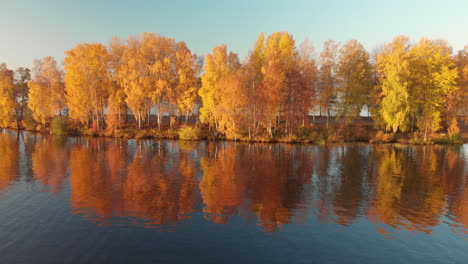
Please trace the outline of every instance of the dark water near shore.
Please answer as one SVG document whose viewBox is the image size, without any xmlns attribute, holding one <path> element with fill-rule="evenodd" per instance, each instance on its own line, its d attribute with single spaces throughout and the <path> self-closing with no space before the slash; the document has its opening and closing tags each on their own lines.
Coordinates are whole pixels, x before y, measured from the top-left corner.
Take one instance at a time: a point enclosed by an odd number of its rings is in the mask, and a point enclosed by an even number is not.
<svg viewBox="0 0 468 264">
<path fill-rule="evenodd" d="M 358 144 L 327 146 L 268 144 L 243 144 L 228 142 L 131 141 L 99 138 L 57 138 L 24 133 L 20 137 L 14 132 L 3 132 L 0 136 L 0 263 L 468 263 L 468 146 L 401 146 Z"/>
</svg>

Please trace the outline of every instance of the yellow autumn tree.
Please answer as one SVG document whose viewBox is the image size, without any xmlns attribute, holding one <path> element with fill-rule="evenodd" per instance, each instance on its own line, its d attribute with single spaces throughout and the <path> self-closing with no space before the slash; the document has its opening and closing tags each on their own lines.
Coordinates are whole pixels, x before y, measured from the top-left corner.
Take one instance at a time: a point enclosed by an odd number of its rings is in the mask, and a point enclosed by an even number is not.
<svg viewBox="0 0 468 264">
<path fill-rule="evenodd" d="M 176 64 L 178 76 L 178 83 L 176 89 L 176 96 L 175 100 L 178 107 L 181 113 L 185 114 L 185 119 L 187 123 L 188 117 L 191 111 L 194 109 L 197 98 L 199 87 L 197 72 L 197 66 L 195 63 L 195 57 L 187 47 L 184 42 L 179 42 L 177 45 L 175 54 L 176 58 Z"/>
<path fill-rule="evenodd" d="M 162 105 L 169 102 L 169 96 L 176 85 L 176 73 L 174 63 L 174 52 L 175 42 L 173 39 L 164 37 L 153 33 L 144 33 L 138 38 L 132 38 L 127 41 L 127 46 L 122 56 L 122 62 L 118 72 L 119 84 L 124 87 L 124 90 L 127 97 L 125 100 L 127 104 L 132 111 L 138 123 L 140 129 L 142 121 L 149 120 L 151 106 L 156 104 L 158 119 L 158 127 L 161 128 L 161 119 L 164 108 Z"/>
<path fill-rule="evenodd" d="M 125 102 L 126 96 L 125 92 L 122 86 L 118 82 L 118 72 L 120 67 L 122 63 L 122 57 L 125 50 L 125 46 L 118 37 L 114 37 L 111 41 L 108 47 L 108 50 L 110 58 L 110 68 L 111 84 L 108 90 L 108 106 L 107 110 L 106 123 L 109 128 L 114 129 L 122 123 L 122 114 L 126 108 Z"/>
<path fill-rule="evenodd" d="M 33 118 L 38 122 L 44 124 L 46 123 L 47 118 L 53 117 L 54 115 L 59 114 L 65 103 L 65 88 L 63 82 L 63 74 L 58 68 L 55 59 L 51 57 L 47 57 L 35 61 L 34 64 L 32 80 L 28 82 L 29 92 L 29 107 L 32 111 Z"/>
<path fill-rule="evenodd" d="M 361 43 L 354 39 L 352 39 L 345 43 L 340 50 L 338 61 L 337 74 L 338 83 L 337 90 L 337 99 L 336 106 L 338 115 L 345 119 L 348 117 L 358 117 L 363 107 L 369 99 L 369 95 L 372 87 L 371 76 L 370 56 Z"/>
<path fill-rule="evenodd" d="M 295 47 L 295 42 L 291 35 L 287 32 L 274 32 L 267 38 L 264 51 L 265 65 L 262 70 L 264 75 L 262 87 L 263 111 L 263 125 L 271 136 L 273 132 L 272 128 L 275 122 L 278 127 L 282 117 L 285 122 L 286 126 L 286 131 L 290 128 L 293 111 L 293 107 L 295 99 L 294 94 L 294 75 L 297 64 L 297 51 Z"/>
<path fill-rule="evenodd" d="M 238 69 L 240 65 L 237 54 L 230 52 L 228 55 L 227 46 L 225 44 L 213 48 L 212 53 L 206 56 L 206 62 L 204 68 L 204 74 L 202 77 L 202 86 L 199 91 L 199 94 L 202 100 L 202 106 L 200 110 L 200 119 L 202 122 L 207 123 L 211 126 L 218 128 L 218 118 L 214 112 L 214 109 L 219 105 L 220 101 L 219 93 L 222 88 L 219 84 L 220 80 Z"/>
<path fill-rule="evenodd" d="M 130 38 L 127 42 L 127 44 L 122 56 L 122 61 L 117 73 L 118 77 L 118 82 L 124 89 L 126 97 L 125 101 L 127 105 L 131 110 L 137 121 L 138 127 L 141 128 L 142 121 L 145 121 L 145 110 L 150 107 L 149 91 L 149 87 L 139 80 L 141 76 L 149 75 L 149 71 L 145 65 L 143 64 L 142 55 L 139 50 L 142 42 L 135 38 Z"/>
<path fill-rule="evenodd" d="M 218 117 L 218 129 L 221 133 L 225 134 L 227 138 L 237 140 L 243 136 L 248 128 L 247 121 L 248 121 L 246 113 L 249 101 L 248 99 L 249 93 L 247 88 L 251 87 L 245 84 L 246 76 L 246 72 L 244 69 L 240 69 L 235 72 L 228 75 L 220 79 L 219 86 L 223 88 L 219 92 L 220 102 L 213 110 L 214 115 Z"/>
<path fill-rule="evenodd" d="M 384 46 L 383 50 L 376 56 L 378 70 L 381 77 L 381 82 L 379 85 L 379 92 L 382 98 L 379 111 L 384 121 L 387 130 L 395 132 L 399 131 L 404 132 L 408 130 L 410 126 L 409 115 L 410 117 L 409 90 L 409 77 L 410 73 L 408 57 L 408 53 L 410 48 L 409 39 L 404 36 L 398 36 L 390 43 Z"/>
<path fill-rule="evenodd" d="M 261 91 L 262 87 L 261 87 L 263 80 L 264 76 L 262 70 L 265 65 L 265 58 L 264 54 L 265 44 L 265 37 L 263 32 L 260 33 L 252 51 L 250 54 L 247 62 L 244 66 L 248 80 L 246 81 L 246 85 L 250 87 L 247 99 L 247 118 L 249 119 L 249 123 L 248 132 L 249 138 L 252 138 L 252 135 L 257 135 L 259 131 L 260 127 L 260 123 L 262 111 L 262 102 L 261 97 L 262 93 Z"/>
<path fill-rule="evenodd" d="M 171 106 L 176 104 L 177 92 L 176 94 L 177 78 L 177 72 L 175 60 L 175 43 L 174 39 L 158 36 L 154 40 L 147 41 L 143 44 L 148 45 L 148 49 L 151 49 L 153 54 L 155 63 L 149 67 L 152 74 L 152 77 L 155 83 L 150 92 L 150 96 L 152 103 L 156 105 L 157 109 L 158 128 L 161 129 L 162 118 L 163 112 L 168 112 L 171 116 L 174 110 Z"/>
<path fill-rule="evenodd" d="M 455 58 L 455 61 L 459 72 L 458 81 L 458 85 L 460 89 L 460 95 L 457 101 L 458 104 L 456 105 L 458 114 L 464 117 L 465 119 L 468 118 L 468 104 L 464 103 L 468 100 L 468 45 L 463 48 L 463 49 L 459 51 Z"/>
<path fill-rule="evenodd" d="M 442 118 L 445 110 L 445 106 L 450 95 L 459 89 L 456 84 L 458 73 L 452 55 L 452 49 L 445 40 L 432 40 L 423 38 L 409 51 L 410 83 L 410 99 L 412 119 L 414 123 L 424 135 L 425 140 L 428 135 L 438 131 L 441 127 Z"/>
<path fill-rule="evenodd" d="M 106 104 L 107 94 L 108 89 L 112 84 L 109 69 L 109 55 L 105 46 L 101 44 L 98 43 L 94 44 L 80 44 L 70 50 L 65 52 L 66 56 L 65 61 L 65 79 L 67 98 L 67 105 L 69 109 L 70 116 L 76 118 L 84 124 L 88 124 L 92 119 L 97 125 L 97 129 L 99 130 L 104 120 L 104 108 Z"/>
<path fill-rule="evenodd" d="M 19 130 L 19 121 L 16 115 L 15 109 L 18 105 L 15 96 L 14 76 L 13 71 L 7 68 L 6 64 L 2 63 L 0 66 L 0 127 L 9 127 L 12 123 L 16 121 L 17 127 Z"/>
</svg>

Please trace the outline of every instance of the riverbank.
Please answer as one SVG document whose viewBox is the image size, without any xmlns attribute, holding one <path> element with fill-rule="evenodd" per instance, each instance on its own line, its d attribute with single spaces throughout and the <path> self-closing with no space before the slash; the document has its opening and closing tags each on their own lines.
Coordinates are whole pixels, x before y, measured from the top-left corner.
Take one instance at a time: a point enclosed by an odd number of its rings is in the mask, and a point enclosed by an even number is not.
<svg viewBox="0 0 468 264">
<path fill-rule="evenodd" d="M 176 125 L 172 128 L 161 129 L 149 127 L 138 129 L 131 127 L 112 129 L 99 130 L 91 128 L 80 128 L 65 122 L 52 122 L 51 127 L 36 127 L 39 129 L 29 129 L 22 127 L 19 131 L 27 131 L 44 134 L 50 134 L 67 136 L 79 136 L 104 137 L 130 139 L 152 139 L 157 140 L 162 139 L 195 141 L 199 140 L 220 141 L 224 140 L 257 143 L 278 143 L 301 144 L 314 144 L 321 145 L 343 143 L 361 142 L 375 144 L 386 144 L 393 143 L 419 145 L 444 144 L 462 144 L 468 140 L 462 138 L 461 133 L 451 137 L 445 133 L 439 133 L 424 137 L 422 133 L 418 132 L 408 133 L 387 133 L 378 130 L 369 124 L 355 124 L 351 123 L 344 126 L 340 124 L 311 124 L 302 128 L 294 133 L 288 134 L 281 134 L 277 133 L 272 136 L 266 135 L 229 137 L 211 129 L 207 126 L 199 124 L 187 125 Z M 11 127 L 8 129 L 17 130 L 19 129 Z"/>
</svg>

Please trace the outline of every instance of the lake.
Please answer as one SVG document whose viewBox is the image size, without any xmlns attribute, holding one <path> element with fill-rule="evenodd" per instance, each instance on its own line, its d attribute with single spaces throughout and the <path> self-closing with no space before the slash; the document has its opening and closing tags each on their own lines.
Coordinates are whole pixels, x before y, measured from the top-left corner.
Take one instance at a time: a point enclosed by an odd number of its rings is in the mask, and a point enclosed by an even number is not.
<svg viewBox="0 0 468 264">
<path fill-rule="evenodd" d="M 5 131 L 0 134 L 0 256 L 0 263 L 393 263 L 468 263 L 468 145 L 454 146 L 423 146 L 348 144 L 327 146 L 222 142 L 147 141 L 76 137 L 53 137 Z"/>
</svg>

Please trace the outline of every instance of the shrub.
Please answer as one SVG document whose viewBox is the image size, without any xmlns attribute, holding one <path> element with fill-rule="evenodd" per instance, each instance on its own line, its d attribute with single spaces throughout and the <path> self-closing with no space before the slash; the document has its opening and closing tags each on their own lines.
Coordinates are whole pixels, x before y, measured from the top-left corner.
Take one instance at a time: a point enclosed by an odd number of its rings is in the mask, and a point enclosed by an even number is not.
<svg viewBox="0 0 468 264">
<path fill-rule="evenodd" d="M 92 128 L 85 128 L 81 129 L 81 130 L 80 134 L 86 136 L 97 136 L 97 132 Z"/>
<path fill-rule="evenodd" d="M 311 142 L 317 137 L 317 133 L 314 128 L 310 127 L 303 127 L 299 129 L 295 134 L 296 137 L 298 142 Z"/>
<path fill-rule="evenodd" d="M 373 143 L 390 143 L 395 141 L 395 134 L 391 133 L 386 133 L 383 131 L 379 130 L 375 136 L 370 142 Z"/>
<path fill-rule="evenodd" d="M 339 143 L 344 142 L 344 136 L 342 134 L 335 131 L 331 131 L 333 132 L 330 132 L 327 138 L 327 142 L 334 143 Z"/>
<path fill-rule="evenodd" d="M 141 130 L 137 131 L 137 132 L 135 136 L 136 139 L 149 139 L 154 137 L 154 131 L 150 130 Z"/>
<path fill-rule="evenodd" d="M 174 129 L 169 129 L 161 131 L 158 133 L 158 137 L 164 139 L 178 139 L 179 137 L 179 131 L 178 131 Z"/>
<path fill-rule="evenodd" d="M 279 142 L 286 143 L 294 143 L 298 142 L 298 137 L 295 135 L 288 134 L 279 138 L 278 139 L 277 141 Z"/>
<path fill-rule="evenodd" d="M 368 142 L 373 138 L 371 134 L 375 131 L 373 126 L 358 124 L 349 124 L 344 127 L 343 135 L 344 133 L 344 140 L 348 142 Z"/>
<path fill-rule="evenodd" d="M 320 133 L 314 138 L 313 142 L 316 144 L 321 145 L 325 145 L 327 143 L 327 139 L 325 135 L 321 133 Z"/>
<path fill-rule="evenodd" d="M 382 141 L 385 143 L 389 143 L 394 141 L 395 135 L 392 133 L 385 133 L 382 138 Z"/>
<path fill-rule="evenodd" d="M 200 132 L 198 128 L 196 128 L 189 126 L 184 126 L 180 128 L 178 132 L 179 138 L 183 140 L 199 140 L 200 138 Z"/>
<path fill-rule="evenodd" d="M 259 142 L 266 143 L 272 142 L 275 140 L 269 136 L 270 135 L 264 134 L 262 135 L 258 135 L 251 138 L 250 139 L 247 137 L 242 138 L 243 141 L 255 142 Z"/>
<path fill-rule="evenodd" d="M 67 135 L 69 132 L 69 123 L 67 118 L 62 116 L 58 116 L 53 119 L 51 125 L 51 133 L 55 135 Z"/>
<path fill-rule="evenodd" d="M 136 137 L 136 132 L 131 128 L 127 128 L 125 129 L 119 129 L 115 130 L 115 136 L 121 138 L 132 138 Z"/>
<path fill-rule="evenodd" d="M 459 125 L 458 127 L 458 122 L 456 118 L 452 118 L 450 122 L 449 126 L 447 130 L 448 131 L 448 135 L 451 137 L 457 136 L 459 134 L 460 130 Z M 460 138 L 461 140 L 461 137 Z"/>
<path fill-rule="evenodd" d="M 430 139 L 426 139 L 425 141 L 423 135 L 419 132 L 414 132 L 412 135 L 410 140 L 409 141 L 410 144 L 423 145 L 424 145 L 435 143 Z"/>
<path fill-rule="evenodd" d="M 451 136 L 450 135 L 446 135 L 434 140 L 435 143 L 440 144 L 462 144 L 464 143 L 462 138 L 460 134 L 456 134 Z"/>
</svg>

